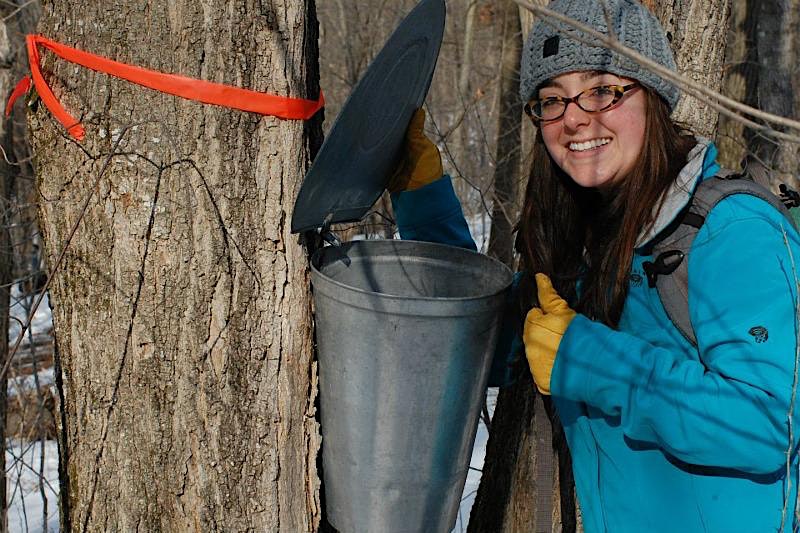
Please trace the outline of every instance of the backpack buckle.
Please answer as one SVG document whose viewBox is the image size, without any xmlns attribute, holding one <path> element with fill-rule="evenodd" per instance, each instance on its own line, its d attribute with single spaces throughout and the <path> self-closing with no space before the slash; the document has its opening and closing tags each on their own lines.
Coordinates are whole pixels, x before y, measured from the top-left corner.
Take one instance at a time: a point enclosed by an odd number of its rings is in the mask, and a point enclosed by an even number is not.
<svg viewBox="0 0 800 533">
<path fill-rule="evenodd" d="M 787 209 L 796 207 L 800 207 L 800 193 L 790 188 L 782 183 L 779 185 L 780 199 Z"/>
<path fill-rule="evenodd" d="M 643 268 L 648 280 L 648 287 L 655 288 L 658 275 L 668 275 L 675 271 L 686 255 L 681 250 L 672 250 L 661 253 L 652 261 L 644 261 Z"/>
</svg>

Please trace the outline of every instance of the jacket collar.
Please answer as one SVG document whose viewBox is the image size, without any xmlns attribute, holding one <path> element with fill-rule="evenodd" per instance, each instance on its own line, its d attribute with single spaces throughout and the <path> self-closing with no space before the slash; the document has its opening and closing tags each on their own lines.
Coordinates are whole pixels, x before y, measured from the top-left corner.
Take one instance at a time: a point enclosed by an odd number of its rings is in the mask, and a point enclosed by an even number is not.
<svg viewBox="0 0 800 533">
<path fill-rule="evenodd" d="M 660 210 L 658 210 L 658 204 L 654 208 L 657 212 L 655 223 L 648 229 L 641 232 L 637 240 L 636 248 L 640 248 L 648 244 L 657 235 L 669 225 L 686 206 L 691 198 L 698 184 L 702 181 L 715 175 L 721 169 L 716 161 L 717 147 L 707 138 L 696 136 L 697 144 L 688 154 L 687 163 L 682 169 L 675 180 L 664 194 Z"/>
</svg>

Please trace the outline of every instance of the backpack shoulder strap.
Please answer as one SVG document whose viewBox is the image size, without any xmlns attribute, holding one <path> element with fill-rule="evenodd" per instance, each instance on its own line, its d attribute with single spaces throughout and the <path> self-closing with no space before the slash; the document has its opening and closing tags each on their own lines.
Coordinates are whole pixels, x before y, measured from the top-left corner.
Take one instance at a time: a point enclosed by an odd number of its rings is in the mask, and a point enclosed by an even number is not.
<svg viewBox="0 0 800 533">
<path fill-rule="evenodd" d="M 698 343 L 689 317 L 688 300 L 688 260 L 684 260 L 689 253 L 696 235 L 704 223 L 709 212 L 721 201 L 734 194 L 748 194 L 762 199 L 780 211 L 791 225 L 795 227 L 793 219 L 779 198 L 772 194 L 770 190 L 752 180 L 749 175 L 740 175 L 730 171 L 722 171 L 715 177 L 704 181 L 699 184 L 689 204 L 661 238 L 653 247 L 653 261 L 647 261 L 643 264 L 649 285 L 656 288 L 665 311 L 675 326 L 694 347 Z"/>
</svg>

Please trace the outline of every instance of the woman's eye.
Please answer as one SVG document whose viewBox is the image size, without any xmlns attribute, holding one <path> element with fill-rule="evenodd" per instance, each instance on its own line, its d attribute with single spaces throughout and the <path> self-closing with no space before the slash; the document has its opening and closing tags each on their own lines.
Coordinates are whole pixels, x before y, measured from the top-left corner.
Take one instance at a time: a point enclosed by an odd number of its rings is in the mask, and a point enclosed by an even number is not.
<svg viewBox="0 0 800 533">
<path fill-rule="evenodd" d="M 543 109 L 555 107 L 559 105 L 560 105 L 560 99 L 556 98 L 547 98 L 543 100 L 542 100 L 540 104 Z"/>
<path fill-rule="evenodd" d="M 590 90 L 590 94 L 593 96 L 605 96 L 614 94 L 613 89 L 609 86 L 599 86 Z"/>
</svg>

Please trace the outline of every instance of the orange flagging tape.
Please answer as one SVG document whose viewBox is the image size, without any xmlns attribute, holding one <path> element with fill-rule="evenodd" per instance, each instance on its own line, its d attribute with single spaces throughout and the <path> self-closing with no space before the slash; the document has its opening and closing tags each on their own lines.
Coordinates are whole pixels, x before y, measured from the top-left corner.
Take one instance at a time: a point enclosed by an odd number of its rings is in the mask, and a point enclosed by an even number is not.
<svg viewBox="0 0 800 533">
<path fill-rule="evenodd" d="M 28 35 L 26 39 L 32 80 L 40 98 L 53 115 L 76 140 L 82 140 L 86 133 L 81 123 L 66 111 L 48 86 L 41 73 L 38 44 L 66 60 L 96 71 L 108 74 L 148 88 L 192 100 L 290 120 L 307 120 L 324 107 L 324 98 L 321 92 L 317 101 L 312 100 L 283 97 L 182 76 L 155 71 L 115 61 L 67 46 L 38 35 Z M 27 75 L 16 86 L 7 103 L 6 112 L 7 117 L 16 100 L 30 89 L 31 79 Z"/>
</svg>

